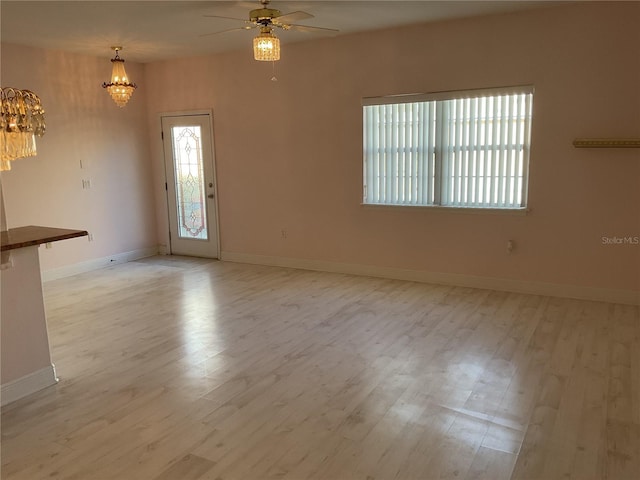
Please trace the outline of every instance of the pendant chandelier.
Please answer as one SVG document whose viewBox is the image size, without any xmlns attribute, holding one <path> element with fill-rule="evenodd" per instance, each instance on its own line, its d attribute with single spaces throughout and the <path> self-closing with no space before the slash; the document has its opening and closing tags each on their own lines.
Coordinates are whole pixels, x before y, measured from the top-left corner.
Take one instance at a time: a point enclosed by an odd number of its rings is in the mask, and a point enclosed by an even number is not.
<svg viewBox="0 0 640 480">
<path fill-rule="evenodd" d="M 120 46 L 111 47 L 115 52 L 115 57 L 111 61 L 113 65 L 112 70 L 111 81 L 102 85 L 108 92 L 116 104 L 121 108 L 125 106 L 129 100 L 133 92 L 138 86 L 134 83 L 130 83 L 124 67 L 124 59 L 120 59 L 118 52 L 123 48 Z"/>
<path fill-rule="evenodd" d="M 254 59 L 260 61 L 278 61 L 280 58 L 280 41 L 273 33 L 272 28 L 268 26 L 263 26 L 258 36 L 254 38 L 253 42 L 254 54 Z"/>
<path fill-rule="evenodd" d="M 0 101 L 1 105 L 0 120 L 0 171 L 11 170 L 11 161 L 21 158 L 37 155 L 35 136 L 43 136 L 45 132 L 44 110 L 38 96 L 29 90 L 21 90 L 14 88 L 0 88 Z"/>
</svg>

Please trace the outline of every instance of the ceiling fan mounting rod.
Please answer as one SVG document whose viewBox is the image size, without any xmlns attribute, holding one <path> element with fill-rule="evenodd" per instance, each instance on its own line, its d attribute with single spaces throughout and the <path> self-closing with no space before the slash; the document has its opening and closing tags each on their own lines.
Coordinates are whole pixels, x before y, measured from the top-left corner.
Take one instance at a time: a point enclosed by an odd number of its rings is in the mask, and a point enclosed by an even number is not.
<svg viewBox="0 0 640 480">
<path fill-rule="evenodd" d="M 255 9 L 250 11 L 250 21 L 265 26 L 272 24 L 272 20 L 282 15 L 280 11 L 276 9 L 268 8 L 270 0 L 259 0 L 263 8 Z"/>
</svg>

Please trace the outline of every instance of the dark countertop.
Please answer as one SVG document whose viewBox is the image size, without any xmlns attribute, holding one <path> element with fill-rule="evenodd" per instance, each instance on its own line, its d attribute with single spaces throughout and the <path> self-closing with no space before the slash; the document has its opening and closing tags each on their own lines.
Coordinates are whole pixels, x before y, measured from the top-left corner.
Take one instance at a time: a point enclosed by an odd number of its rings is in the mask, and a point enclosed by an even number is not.
<svg viewBox="0 0 640 480">
<path fill-rule="evenodd" d="M 13 228 L 6 231 L 1 231 L 0 235 L 1 251 L 5 251 L 32 246 L 68 239 L 80 237 L 88 235 L 88 231 L 39 226 L 25 226 L 23 227 Z"/>
</svg>

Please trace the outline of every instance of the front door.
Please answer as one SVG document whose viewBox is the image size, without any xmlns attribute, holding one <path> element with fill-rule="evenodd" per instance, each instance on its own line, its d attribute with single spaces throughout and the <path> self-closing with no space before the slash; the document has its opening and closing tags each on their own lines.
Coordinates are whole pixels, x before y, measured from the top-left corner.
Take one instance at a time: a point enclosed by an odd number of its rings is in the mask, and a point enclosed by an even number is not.
<svg viewBox="0 0 640 480">
<path fill-rule="evenodd" d="M 214 258 L 218 258 L 218 237 L 217 214 L 212 132 L 210 114 L 197 114 L 199 115 L 162 116 L 162 132 L 164 148 L 167 200 L 169 213 L 170 253 L 174 254 Z"/>
</svg>

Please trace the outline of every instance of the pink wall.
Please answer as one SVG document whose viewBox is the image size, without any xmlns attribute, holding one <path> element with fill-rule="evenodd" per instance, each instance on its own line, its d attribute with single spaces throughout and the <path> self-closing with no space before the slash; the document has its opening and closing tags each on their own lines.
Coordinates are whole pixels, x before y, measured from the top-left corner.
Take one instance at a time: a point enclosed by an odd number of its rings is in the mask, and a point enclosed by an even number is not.
<svg viewBox="0 0 640 480">
<path fill-rule="evenodd" d="M 604 246 L 602 236 L 640 236 L 640 161 L 638 149 L 575 149 L 570 142 L 577 137 L 640 137 L 640 28 L 640 3 L 578 5 L 441 23 L 283 45 L 282 60 L 276 64 L 278 82 L 270 82 L 272 65 L 252 61 L 248 33 L 246 50 L 227 54 L 145 65 L 150 125 L 157 126 L 159 112 L 213 107 L 222 250 L 226 252 L 340 262 L 611 289 L 640 290 L 640 245 Z M 526 216 L 451 213 L 426 209 L 361 207 L 361 98 L 367 96 L 516 85 L 535 84 L 529 203 L 532 212 Z M 165 238 L 161 163 L 154 163 L 159 238 Z M 152 156 L 161 159 L 156 131 L 151 133 Z M 507 254 L 507 239 L 516 241 L 516 251 Z M 281 239 L 281 229 L 288 230 L 288 239 Z"/>
<path fill-rule="evenodd" d="M 2 173 L 8 228 L 34 224 L 66 228 L 86 229 L 94 235 L 95 241 L 89 242 L 84 238 L 55 243 L 52 249 L 40 248 L 40 260 L 44 270 L 156 246 L 156 227 L 147 137 L 145 89 L 139 88 L 125 109 L 118 108 L 101 86 L 102 82 L 109 79 L 111 71 L 110 59 L 112 52 L 105 50 L 104 59 L 42 49 L 2 44 L 2 85 L 32 90 L 40 96 L 46 112 L 47 130 L 45 136 L 37 140 L 38 156 L 13 162 L 12 170 Z M 126 62 L 127 73 L 135 82 L 143 79 L 142 65 Z M 90 179 L 93 187 L 87 191 L 82 188 L 82 179 Z"/>
</svg>

